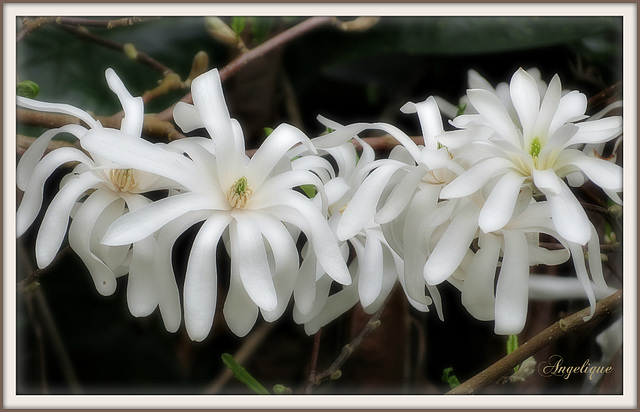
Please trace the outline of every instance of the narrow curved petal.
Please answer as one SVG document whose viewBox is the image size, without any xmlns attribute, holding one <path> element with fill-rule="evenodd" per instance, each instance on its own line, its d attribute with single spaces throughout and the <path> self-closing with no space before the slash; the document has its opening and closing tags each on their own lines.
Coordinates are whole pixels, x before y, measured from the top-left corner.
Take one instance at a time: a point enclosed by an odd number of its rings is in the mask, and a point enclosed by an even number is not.
<svg viewBox="0 0 640 412">
<path fill-rule="evenodd" d="M 440 196 L 444 199 L 458 198 L 470 195 L 481 189 L 491 178 L 506 173 L 509 169 L 513 167 L 513 163 L 509 160 L 499 157 L 494 157 L 483 161 L 473 166 L 464 173 L 456 178 L 445 186 L 442 190 Z"/>
<path fill-rule="evenodd" d="M 144 116 L 144 105 L 142 97 L 134 97 L 129 93 L 121 79 L 117 75 L 113 69 L 107 68 L 105 74 L 108 86 L 117 96 L 123 108 L 124 114 L 121 124 L 121 131 L 135 137 L 141 136 Z"/>
<path fill-rule="evenodd" d="M 581 144 L 595 144 L 607 142 L 622 134 L 622 117 L 618 116 L 612 116 L 606 118 L 578 123 L 579 131 L 566 145 Z"/>
<path fill-rule="evenodd" d="M 591 231 L 588 218 L 583 208 L 570 190 L 561 180 L 562 193 L 554 196 L 546 196 L 550 206 L 553 223 L 559 234 L 567 240 L 573 242 L 585 245 L 591 237 Z"/>
<path fill-rule="evenodd" d="M 84 163 L 88 165 L 93 165 L 92 160 L 79 150 L 72 148 L 59 148 L 46 155 L 35 167 L 26 186 L 24 195 L 16 215 L 16 229 L 18 238 L 26 231 L 36 218 L 42 205 L 44 186 L 46 181 L 55 170 L 63 164 L 69 162 L 76 161 Z"/>
<path fill-rule="evenodd" d="M 83 121 L 91 127 L 89 128 L 102 128 L 101 124 L 87 113 L 73 106 L 66 104 L 43 102 L 19 96 L 17 96 L 16 101 L 17 105 L 30 109 L 38 111 L 56 113 L 71 115 Z"/>
<path fill-rule="evenodd" d="M 562 183 L 560 179 L 552 169 L 540 170 L 534 169 L 532 175 L 534 183 L 538 189 L 540 189 L 545 195 L 550 196 L 556 196 L 562 193 Z"/>
<path fill-rule="evenodd" d="M 203 341 L 209 333 L 213 322 L 217 298 L 217 280 L 216 257 L 217 244 L 224 230 L 231 220 L 230 214 L 216 214 L 207 219 L 196 236 L 190 254 L 184 284 L 184 306 L 186 330 L 190 338 L 195 341 Z"/>
<path fill-rule="evenodd" d="M 345 240 L 354 236 L 372 219 L 376 212 L 377 205 L 381 195 L 394 173 L 399 170 L 401 166 L 393 164 L 387 164 L 381 166 L 372 172 L 364 181 L 353 196 L 343 214 L 338 228 L 337 235 L 340 240 Z"/>
<path fill-rule="evenodd" d="M 417 104 L 410 102 L 402 106 L 400 110 L 404 113 L 413 113 L 417 112 L 421 127 L 426 148 L 430 150 L 436 150 L 438 147 L 438 143 L 435 137 L 443 131 L 442 119 L 438 105 L 434 97 L 430 96 L 424 101 Z"/>
<path fill-rule="evenodd" d="M 519 118 L 525 138 L 532 138 L 540 109 L 540 96 L 536 81 L 534 78 L 521 68 L 519 68 L 512 77 L 510 84 L 510 96 Z M 549 124 L 551 120 L 550 116 L 548 119 L 539 119 L 538 122 Z M 483 115 L 486 113 L 479 111 Z"/>
<path fill-rule="evenodd" d="M 467 90 L 467 94 L 472 104 L 481 116 L 487 121 L 489 125 L 497 131 L 503 139 L 512 145 L 517 148 L 522 148 L 521 137 L 504 105 L 496 95 L 486 90 L 478 89 Z"/>
<path fill-rule="evenodd" d="M 268 311 L 274 310 L 277 306 L 277 294 L 273 282 L 272 275 L 266 252 L 264 239 L 255 221 L 249 217 L 250 215 L 244 213 L 235 215 L 236 227 L 236 231 L 230 231 L 231 242 L 237 242 L 237 253 L 230 258 L 238 260 L 238 271 L 244 287 L 248 294 L 258 307 Z M 233 240 L 234 232 L 237 239 Z"/>
<path fill-rule="evenodd" d="M 479 211 L 477 207 L 473 204 L 469 204 L 462 209 L 456 215 L 429 257 L 424 267 L 423 272 L 425 279 L 429 285 L 435 285 L 439 284 L 448 278 L 455 270 L 459 265 L 468 250 L 477 230 L 477 222 Z"/>
<path fill-rule="evenodd" d="M 89 196 L 79 208 L 69 228 L 69 244 L 74 251 L 82 260 L 87 267 L 97 290 L 102 296 L 108 296 L 114 293 L 116 289 L 116 279 L 112 270 L 91 251 L 90 246 L 91 237 L 95 223 L 104 210 L 113 202 L 118 200 L 118 196 L 108 190 L 97 190 Z"/>
<path fill-rule="evenodd" d="M 101 182 L 101 179 L 92 173 L 84 173 L 74 180 L 62 187 L 50 204 L 45 214 L 36 239 L 36 259 L 39 268 L 43 268 L 49 265 L 54 258 L 58 251 L 66 234 L 69 221 L 69 215 L 78 198 L 87 190 L 95 186 Z"/>
<path fill-rule="evenodd" d="M 377 299 L 381 292 L 383 282 L 384 270 L 383 250 L 380 241 L 374 236 L 368 236 L 365 244 L 363 256 L 359 256 L 360 265 L 359 263 L 358 294 L 363 307 L 369 306 Z"/>
<path fill-rule="evenodd" d="M 112 225 L 103 239 L 102 243 L 108 245 L 117 245 L 133 243 L 146 237 L 152 234 L 174 219 L 188 212 L 198 210 L 224 210 L 229 208 L 228 202 L 226 205 L 214 201 L 208 196 L 197 193 L 189 192 L 156 201 L 143 208 L 127 214 L 119 219 Z"/>
<path fill-rule="evenodd" d="M 603 289 L 607 288 L 602 267 L 602 258 L 600 252 L 600 242 L 598 233 L 593 224 L 590 221 L 591 231 L 591 237 L 587 245 L 588 247 L 588 260 L 591 277 L 596 286 Z"/>
<path fill-rule="evenodd" d="M 223 308 L 223 314 L 230 330 L 239 337 L 242 337 L 249 333 L 257 319 L 259 311 L 258 307 L 247 293 L 243 285 L 239 272 L 239 259 L 231 259 L 231 271 L 230 284 Z M 238 239 L 237 235 L 232 235 L 230 245 L 230 256 L 238 256 Z M 229 225 L 230 235 L 236 229 L 236 225 Z"/>
<path fill-rule="evenodd" d="M 158 305 L 158 299 L 157 286 L 155 280 L 154 262 L 155 240 L 153 237 L 149 237 L 134 243 L 132 247 L 132 259 L 129 270 L 127 289 L 127 301 L 128 307 L 132 315 L 136 317 L 144 317 L 150 315 Z"/>
<path fill-rule="evenodd" d="M 569 240 L 568 244 L 572 257 L 577 277 L 580 282 L 581 283 L 589 301 L 590 307 L 590 314 L 584 318 L 585 322 L 591 319 L 596 309 L 596 299 L 592 284 L 590 282 L 585 263 L 583 250 L 580 244 L 570 241 Z"/>
<path fill-rule="evenodd" d="M 247 166 L 246 176 L 248 180 L 257 187 L 269 176 L 275 166 L 285 155 L 287 151 L 297 143 L 301 143 L 308 147 L 312 152 L 315 151 L 306 135 L 296 128 L 285 124 L 281 124 L 271 133 L 254 154 Z"/>
<path fill-rule="evenodd" d="M 398 216 L 407 206 L 418 187 L 419 184 L 427 173 L 427 169 L 424 167 L 415 167 L 405 175 L 402 179 L 393 189 L 383 207 L 376 213 L 375 218 L 376 223 L 382 224 L 390 222 Z"/>
<path fill-rule="evenodd" d="M 550 130 L 551 125 L 557 112 L 558 106 L 560 102 L 562 89 L 559 77 L 557 74 L 551 80 L 545 93 L 539 111 L 535 120 L 535 125 L 531 135 L 526 135 L 528 138 L 550 136 L 556 131 L 554 130 Z"/>
<path fill-rule="evenodd" d="M 471 266 L 474 269 L 468 272 L 462 286 L 462 303 L 472 316 L 480 320 L 493 320 L 495 317 L 495 296 L 494 287 L 496 271 L 500 250 L 501 238 L 491 233 L 479 236 L 479 244 L 480 248 L 476 253 Z"/>
<path fill-rule="evenodd" d="M 560 127 L 564 124 L 580 118 L 584 115 L 587 107 L 587 99 L 585 95 L 577 91 L 571 91 L 563 96 L 560 100 L 553 119 L 549 128 L 549 133 L 552 134 Z"/>
<path fill-rule="evenodd" d="M 204 123 L 201 119 L 195 106 L 184 102 L 179 102 L 174 106 L 173 115 L 174 120 L 183 132 L 187 133 L 200 128 L 204 128 Z"/>
<path fill-rule="evenodd" d="M 173 271 L 172 256 L 172 249 L 175 242 L 182 233 L 190 227 L 200 221 L 207 219 L 210 215 L 208 211 L 193 211 L 185 214 L 166 225 L 158 234 L 154 262 L 155 278 L 158 294 L 158 301 L 159 307 L 165 327 L 169 332 L 176 332 L 180 325 L 182 312 L 180 302 L 180 295 Z"/>
<path fill-rule="evenodd" d="M 604 189 L 616 191 L 621 191 L 623 187 L 623 169 L 614 163 L 601 159 L 585 155 L 582 151 L 568 149 L 561 152 L 556 163 L 566 165 L 572 165 L 582 170 L 588 178 L 596 184 Z"/>
<path fill-rule="evenodd" d="M 502 265 L 496 288 L 495 321 L 495 333 L 503 335 L 518 335 L 524 327 L 526 320 L 528 305 L 528 281 L 529 273 L 527 240 L 524 233 L 513 231 L 503 231 L 505 247 Z"/>
<path fill-rule="evenodd" d="M 479 215 L 478 226 L 486 233 L 498 230 L 505 226 L 509 221 L 513 215 L 519 192 L 525 177 L 514 172 L 508 172 L 500 179 L 491 192 L 486 201 Z"/>
<path fill-rule="evenodd" d="M 298 273 L 298 277 L 294 289 L 294 296 L 295 306 L 294 314 L 297 310 L 300 315 L 300 320 L 306 318 L 311 312 L 315 306 L 316 290 L 316 269 L 317 259 L 313 251 L 312 247 L 308 247 L 303 255 L 303 259 Z M 296 322 L 301 323 L 297 318 Z"/>
</svg>

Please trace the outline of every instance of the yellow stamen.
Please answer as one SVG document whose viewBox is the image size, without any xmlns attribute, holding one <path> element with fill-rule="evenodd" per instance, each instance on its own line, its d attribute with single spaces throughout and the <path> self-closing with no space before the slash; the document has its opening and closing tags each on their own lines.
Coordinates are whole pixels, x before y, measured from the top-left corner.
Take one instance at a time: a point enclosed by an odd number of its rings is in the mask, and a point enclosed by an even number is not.
<svg viewBox="0 0 640 412">
<path fill-rule="evenodd" d="M 124 192 L 128 192 L 137 187 L 137 183 L 134 178 L 133 173 L 133 169 L 111 169 L 109 172 L 109 177 L 112 182 L 120 191 Z"/>
<path fill-rule="evenodd" d="M 230 188 L 227 195 L 229 203 L 232 207 L 240 209 L 245 209 L 248 200 L 253 192 L 252 187 L 248 183 L 246 177 L 243 176 L 236 181 Z"/>
</svg>

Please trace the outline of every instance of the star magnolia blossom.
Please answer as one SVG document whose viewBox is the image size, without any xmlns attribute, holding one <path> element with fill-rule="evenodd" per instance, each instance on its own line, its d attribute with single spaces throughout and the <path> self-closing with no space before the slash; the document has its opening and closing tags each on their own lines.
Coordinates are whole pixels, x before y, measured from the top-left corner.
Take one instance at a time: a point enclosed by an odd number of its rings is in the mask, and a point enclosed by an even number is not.
<svg viewBox="0 0 640 412">
<path fill-rule="evenodd" d="M 116 277 L 128 273 L 127 300 L 131 313 L 135 316 L 147 316 L 156 308 L 158 290 L 164 288 L 164 284 L 175 282 L 172 278 L 160 279 L 154 276 L 151 262 L 156 239 L 150 234 L 130 244 L 115 247 L 102 245 L 100 241 L 107 229 L 118 217 L 147 205 L 151 201 L 140 194 L 147 191 L 165 189 L 174 185 L 154 175 L 134 169 L 122 169 L 89 151 L 89 156 L 76 148 L 59 148 L 42 157 L 48 144 L 55 135 L 62 133 L 70 133 L 80 140 L 91 134 L 109 133 L 118 135 L 126 142 L 140 140 L 143 118 L 143 103 L 140 97 L 133 98 L 113 70 L 107 68 L 106 77 L 109 87 L 118 97 L 125 111 L 120 130 L 103 128 L 100 123 L 83 111 L 68 105 L 41 102 L 18 97 L 18 105 L 35 110 L 61 113 L 75 116 L 89 125 L 90 130 L 78 125 L 69 125 L 48 131 L 35 141 L 22 157 L 17 168 L 17 184 L 25 193 L 16 215 L 18 236 L 22 235 L 34 221 L 42 205 L 44 184 L 50 175 L 61 165 L 68 162 L 79 162 L 72 172 L 64 177 L 59 192 L 55 195 L 46 212 L 36 238 L 36 258 L 38 267 L 43 268 L 51 263 L 61 246 L 71 217 L 68 237 L 70 246 L 88 268 L 98 292 L 103 295 L 111 295 L 116 289 Z"/>
<path fill-rule="evenodd" d="M 590 226 L 585 212 L 562 178 L 576 172 L 581 172 L 603 189 L 617 192 L 622 190 L 622 169 L 613 163 L 586 155 L 575 147 L 579 145 L 607 142 L 621 134 L 622 119 L 617 116 L 592 121 L 574 122 L 583 119 L 586 108 L 586 96 L 576 91 L 561 95 L 561 85 L 557 74 L 551 81 L 542 99 L 536 79 L 520 68 L 513 76 L 510 85 L 510 97 L 518 116 L 515 122 L 497 95 L 486 89 L 467 90 L 468 99 L 479 114 L 460 115 L 451 122 L 455 126 L 471 134 L 490 133 L 489 139 L 482 138 L 470 144 L 467 150 L 480 159 L 464 173 L 444 188 L 441 193 L 441 198 L 458 198 L 470 195 L 487 184 L 495 184 L 479 216 L 480 228 L 487 233 L 505 226 L 511 219 L 518 194 L 523 185 L 531 185 L 544 194 L 549 202 L 554 225 L 560 234 L 568 240 L 584 245 L 591 237 Z"/>
<path fill-rule="evenodd" d="M 295 127 L 284 124 L 275 129 L 250 160 L 245 154 L 243 134 L 237 121 L 230 118 L 224 99 L 218 71 L 214 69 L 196 78 L 192 83 L 193 105 L 178 104 L 173 112 L 176 123 L 186 132 L 205 126 L 212 139 L 186 138 L 179 143 L 184 155 L 150 143 L 127 145 L 117 136 L 95 136 L 82 141 L 85 146 L 120 164 L 158 173 L 183 185 L 187 191 L 156 202 L 116 221 L 106 234 L 103 243 L 110 245 L 126 244 L 145 237 L 159 229 L 158 242 L 159 255 L 170 255 L 171 245 L 185 229 L 199 221 L 204 220 L 191 249 L 184 286 L 184 315 L 187 332 L 193 340 L 200 341 L 207 337 L 213 322 L 217 294 L 216 245 L 227 230 L 231 267 L 230 287 L 222 311 L 230 329 L 239 336 L 247 334 L 255 323 L 259 310 L 267 321 L 274 321 L 284 312 L 296 282 L 298 271 L 298 253 L 295 245 L 297 236 L 289 232 L 284 223 L 290 224 L 305 233 L 317 260 L 331 278 L 342 284 L 349 284 L 351 280 L 346 264 L 323 214 L 312 201 L 292 188 L 302 185 L 316 185 L 320 198 L 327 200 L 318 177 L 307 170 L 280 170 L 279 164 L 283 159 L 288 163 L 287 150 L 299 143 L 314 151 L 308 138 Z M 326 210 L 326 200 L 321 207 Z M 164 264 L 168 258 L 160 259 Z"/>
</svg>

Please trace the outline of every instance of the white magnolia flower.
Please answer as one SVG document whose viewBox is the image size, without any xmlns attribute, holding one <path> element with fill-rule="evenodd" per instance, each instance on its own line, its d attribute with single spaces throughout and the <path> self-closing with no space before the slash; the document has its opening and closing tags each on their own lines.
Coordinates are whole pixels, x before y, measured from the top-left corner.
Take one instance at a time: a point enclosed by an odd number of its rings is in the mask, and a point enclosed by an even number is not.
<svg viewBox="0 0 640 412">
<path fill-rule="evenodd" d="M 591 236 L 587 215 L 562 178 L 577 172 L 582 173 L 603 189 L 617 192 L 622 190 L 622 169 L 613 163 L 586 155 L 575 147 L 585 144 L 594 144 L 609 141 L 621 133 L 622 120 L 619 115 L 592 121 L 574 122 L 585 118 L 586 98 L 581 92 L 573 91 L 562 96 L 561 84 L 557 75 L 551 80 L 545 94 L 541 97 L 536 79 L 520 68 L 513 76 L 510 85 L 510 97 L 519 118 L 513 119 L 497 95 L 486 89 L 472 89 L 467 91 L 468 99 L 479 114 L 461 115 L 452 121 L 453 125 L 466 131 L 472 136 L 477 133 L 478 140 L 469 145 L 467 151 L 477 159 L 474 165 L 442 190 L 441 198 L 458 198 L 470 195 L 488 184 L 495 184 L 479 216 L 480 228 L 487 233 L 504 227 L 511 219 L 518 194 L 523 185 L 532 185 L 546 196 L 552 211 L 553 223 L 560 234 L 568 240 L 585 245 Z"/>
<path fill-rule="evenodd" d="M 255 323 L 259 310 L 267 321 L 274 321 L 284 312 L 291 295 L 298 273 L 298 255 L 295 243 L 296 239 L 288 230 L 285 223 L 304 232 L 319 263 L 331 278 L 342 284 L 349 284 L 351 280 L 346 264 L 323 214 L 308 198 L 292 189 L 301 185 L 316 185 L 321 197 L 325 196 L 318 177 L 306 170 L 289 170 L 281 173 L 281 161 L 288 162 L 287 151 L 299 142 L 314 151 L 308 138 L 296 128 L 283 124 L 271 133 L 251 159 L 246 156 L 242 131 L 237 121 L 230 118 L 223 95 L 218 70 L 212 70 L 194 79 L 192 86 L 193 105 L 178 104 L 174 112 L 176 123 L 186 132 L 205 126 L 212 139 L 196 138 L 183 139 L 178 145 L 183 154 L 146 142 L 128 146 L 116 135 L 109 139 L 103 136 L 85 137 L 83 145 L 122 165 L 139 165 L 143 169 L 172 179 L 186 187 L 188 191 L 161 200 L 119 219 L 108 231 L 103 242 L 109 246 L 133 242 L 159 230 L 157 256 L 163 256 L 156 265 L 169 263 L 172 244 L 187 227 L 204 220 L 191 249 L 184 286 L 185 329 L 193 340 L 200 341 L 206 338 L 212 325 L 217 295 L 216 247 L 224 232 L 228 234 L 228 249 L 231 259 L 230 287 L 222 311 L 230 329 L 239 336 L 247 334 Z"/>
<path fill-rule="evenodd" d="M 151 262 L 156 239 L 150 234 L 129 244 L 115 247 L 102 245 L 100 241 L 107 229 L 118 217 L 147 205 L 151 201 L 140 194 L 148 191 L 168 188 L 166 181 L 148 173 L 135 169 L 122 169 L 89 151 L 89 156 L 76 148 L 59 148 L 42 157 L 50 140 L 59 133 L 70 133 L 82 140 L 88 135 L 117 134 L 125 142 L 140 140 L 143 120 L 143 103 L 140 97 L 132 97 L 113 70 L 107 68 L 106 77 L 109 86 L 119 99 L 125 111 L 120 130 L 103 128 L 100 123 L 83 111 L 69 105 L 48 103 L 18 97 L 18 105 L 36 110 L 69 114 L 89 124 L 90 130 L 78 125 L 69 125 L 45 132 L 22 156 L 17 169 L 17 184 L 25 193 L 17 212 L 17 235 L 21 236 L 35 220 L 42 205 L 45 182 L 58 167 L 68 162 L 80 162 L 71 172 L 63 178 L 59 192 L 55 195 L 46 212 L 36 238 L 36 258 L 38 267 L 43 268 L 50 264 L 59 250 L 66 234 L 70 215 L 72 220 L 68 233 L 69 244 L 86 265 L 100 294 L 109 296 L 116 290 L 116 277 L 128 273 L 127 300 L 131 313 L 135 316 L 147 316 L 156 308 L 158 290 L 175 281 L 171 279 L 159 279 L 154 275 Z"/>
</svg>

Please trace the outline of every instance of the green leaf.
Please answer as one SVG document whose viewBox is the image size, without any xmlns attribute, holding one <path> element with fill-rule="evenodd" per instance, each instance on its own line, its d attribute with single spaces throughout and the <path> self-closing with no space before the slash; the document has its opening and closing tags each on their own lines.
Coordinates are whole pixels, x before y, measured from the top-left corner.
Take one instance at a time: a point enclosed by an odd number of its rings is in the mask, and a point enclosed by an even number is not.
<svg viewBox="0 0 640 412">
<path fill-rule="evenodd" d="M 316 196 L 317 190 L 315 186 L 313 185 L 302 185 L 300 187 L 306 195 L 310 198 L 312 198 Z"/>
<path fill-rule="evenodd" d="M 451 374 L 453 371 L 453 367 L 444 368 L 441 379 L 443 383 L 448 383 L 451 389 L 453 389 L 458 386 L 460 385 L 460 383 L 458 379 L 455 375 Z"/>
<path fill-rule="evenodd" d="M 268 137 L 274 130 L 274 129 L 268 127 L 264 127 L 263 130 L 264 131 L 266 136 Z"/>
<path fill-rule="evenodd" d="M 265 395 L 271 394 L 243 367 L 237 363 L 233 357 L 229 353 L 224 353 L 221 357 L 226 366 L 229 367 L 234 374 L 235 378 L 246 385 L 249 388 L 258 394 Z"/>
<path fill-rule="evenodd" d="M 37 95 L 39 91 L 39 87 L 36 83 L 32 81 L 27 80 L 21 82 L 17 84 L 17 95 L 23 97 L 29 98 L 33 98 Z"/>
<path fill-rule="evenodd" d="M 237 38 L 239 38 L 245 27 L 245 21 L 246 21 L 245 17 L 238 17 L 234 16 L 231 22 L 231 26 L 232 30 L 236 33 Z"/>
<path fill-rule="evenodd" d="M 271 29 L 273 21 L 272 18 L 266 17 L 249 17 L 249 21 L 251 25 L 251 29 L 253 41 L 258 45 L 262 43 L 266 40 L 269 33 Z"/>
<path fill-rule="evenodd" d="M 467 105 L 466 103 L 462 103 L 457 106 L 457 110 L 456 117 L 464 114 L 465 111 L 467 107 Z"/>
</svg>

